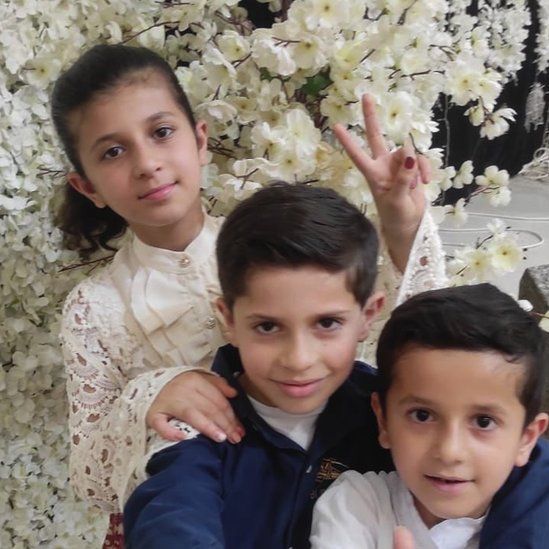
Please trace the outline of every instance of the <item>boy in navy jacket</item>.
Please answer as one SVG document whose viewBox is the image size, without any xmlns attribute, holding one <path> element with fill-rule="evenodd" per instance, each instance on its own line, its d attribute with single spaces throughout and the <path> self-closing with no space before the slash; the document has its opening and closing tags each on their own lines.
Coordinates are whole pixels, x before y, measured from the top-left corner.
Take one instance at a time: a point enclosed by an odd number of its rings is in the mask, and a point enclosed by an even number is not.
<svg viewBox="0 0 549 549">
<path fill-rule="evenodd" d="M 388 453 L 378 445 L 375 418 L 369 406 L 369 394 L 376 389 L 374 372 L 364 365 L 353 362 L 358 342 L 365 338 L 383 299 L 379 293 L 372 294 L 377 253 L 377 238 L 373 227 L 358 210 L 332 190 L 277 184 L 261 190 L 235 208 L 220 232 L 217 248 L 219 275 L 223 296 L 220 306 L 231 345 L 219 350 L 213 369 L 228 380 L 239 392 L 232 405 L 248 434 L 240 444 L 216 443 L 202 436 L 175 445 L 154 455 L 147 466 L 149 477 L 131 496 L 125 508 L 124 525 L 127 548 L 223 547 L 243 549 L 248 548 L 307 547 L 312 507 L 325 488 L 345 469 L 381 471 L 392 467 Z M 497 518 L 492 531 L 501 526 Z M 512 496 L 514 484 L 508 487 Z"/>
</svg>

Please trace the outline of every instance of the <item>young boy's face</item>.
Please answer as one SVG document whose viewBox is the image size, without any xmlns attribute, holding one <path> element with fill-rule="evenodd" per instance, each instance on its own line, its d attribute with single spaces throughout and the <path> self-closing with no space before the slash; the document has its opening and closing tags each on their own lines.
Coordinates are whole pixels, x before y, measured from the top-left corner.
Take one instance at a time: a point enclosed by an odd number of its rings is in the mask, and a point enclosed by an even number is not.
<svg viewBox="0 0 549 549">
<path fill-rule="evenodd" d="M 402 479 L 414 496 L 415 504 L 424 522 L 430 527 L 444 519 L 464 517 L 480 517 L 485 513 L 495 493 L 502 485 L 515 465 L 520 466 L 526 463 L 532 448 L 547 422 L 542 413 L 524 429 L 525 411 L 518 397 L 524 374 L 524 365 L 508 363 L 501 354 L 494 352 L 476 352 L 457 350 L 442 350 L 412 347 L 401 356 L 395 365 L 392 384 L 387 394 L 385 415 L 381 411 L 376 394 L 372 400 L 380 426 L 380 443 L 390 449 L 397 469 Z"/>
<path fill-rule="evenodd" d="M 345 272 L 331 273 L 314 265 L 296 268 L 262 267 L 252 270 L 246 278 L 246 293 L 237 298 L 231 311 L 222 302 L 220 307 L 227 323 L 229 340 L 238 348 L 245 373 L 240 379 L 243 387 L 252 397 L 267 405 L 279 408 L 290 413 L 307 413 L 323 405 L 349 375 L 355 358 L 357 343 L 366 337 L 370 323 L 382 302 L 379 294 L 370 297 L 365 307 L 361 307 L 347 287 Z"/>
</svg>

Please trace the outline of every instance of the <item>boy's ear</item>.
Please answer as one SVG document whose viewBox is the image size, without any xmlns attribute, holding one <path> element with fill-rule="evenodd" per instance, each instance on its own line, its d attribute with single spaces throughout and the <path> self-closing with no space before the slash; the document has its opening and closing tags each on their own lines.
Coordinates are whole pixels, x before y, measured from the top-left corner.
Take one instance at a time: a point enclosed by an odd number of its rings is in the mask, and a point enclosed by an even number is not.
<svg viewBox="0 0 549 549">
<path fill-rule="evenodd" d="M 207 145 L 208 147 L 208 133 L 206 121 L 200 120 L 196 123 L 195 130 L 195 134 L 197 143 L 198 155 L 201 167 L 208 163 Z"/>
<path fill-rule="evenodd" d="M 364 341 L 368 335 L 372 324 L 383 306 L 385 299 L 384 292 L 378 291 L 370 295 L 362 309 L 363 321 L 363 327 L 359 335 L 359 341 Z"/>
<path fill-rule="evenodd" d="M 76 172 L 70 172 L 67 176 L 68 183 L 78 192 L 86 197 L 93 202 L 96 207 L 101 208 L 106 207 L 106 203 L 101 196 L 95 189 L 93 185 L 86 177 L 82 176 Z"/>
<path fill-rule="evenodd" d="M 386 424 L 384 415 L 378 393 L 373 392 L 371 396 L 371 405 L 374 412 L 376 416 L 378 427 L 379 432 L 378 437 L 379 442 L 382 447 L 386 449 L 390 449 L 390 443 L 388 433 L 386 428 Z"/>
<path fill-rule="evenodd" d="M 529 460 L 531 452 L 540 436 L 546 431 L 549 423 L 549 415 L 546 413 L 538 413 L 535 417 L 525 428 L 523 432 L 516 460 L 515 461 L 515 465 L 520 467 L 525 465 Z"/>
<path fill-rule="evenodd" d="M 225 338 L 231 344 L 236 347 L 236 339 L 234 333 L 234 316 L 232 310 L 228 306 L 223 298 L 219 297 L 216 301 L 216 307 L 222 323 L 222 331 Z"/>
</svg>

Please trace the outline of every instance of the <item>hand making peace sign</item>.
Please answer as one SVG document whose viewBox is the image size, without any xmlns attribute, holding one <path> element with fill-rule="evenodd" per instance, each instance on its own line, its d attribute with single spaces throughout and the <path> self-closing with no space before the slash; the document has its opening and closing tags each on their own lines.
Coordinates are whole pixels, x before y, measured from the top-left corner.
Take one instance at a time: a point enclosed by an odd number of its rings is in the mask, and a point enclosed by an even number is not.
<svg viewBox="0 0 549 549">
<path fill-rule="evenodd" d="M 426 158 L 416 155 L 410 143 L 391 152 L 388 148 L 382 133 L 375 111 L 374 98 L 365 94 L 362 99 L 366 136 L 371 152 L 371 157 L 342 125 L 338 124 L 334 127 L 334 133 L 356 166 L 365 177 L 371 190 L 380 217 L 381 227 L 391 256 L 396 266 L 403 271 L 405 268 L 413 241 L 426 208 L 425 192 L 419 182 L 427 183 L 429 179 L 429 164 Z"/>
</svg>

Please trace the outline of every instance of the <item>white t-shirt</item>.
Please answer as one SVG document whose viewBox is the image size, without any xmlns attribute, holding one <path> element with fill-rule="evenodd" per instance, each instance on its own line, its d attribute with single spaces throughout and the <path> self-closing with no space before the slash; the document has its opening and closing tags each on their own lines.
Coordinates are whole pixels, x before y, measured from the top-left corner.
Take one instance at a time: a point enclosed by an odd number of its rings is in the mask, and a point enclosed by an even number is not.
<svg viewBox="0 0 549 549">
<path fill-rule="evenodd" d="M 312 411 L 304 414 L 293 414 L 285 412 L 279 408 L 268 406 L 254 399 L 248 395 L 248 397 L 258 415 L 269 425 L 276 431 L 284 435 L 306 450 L 308 450 L 314 436 L 316 421 L 318 417 L 326 407 L 326 403 Z"/>
<path fill-rule="evenodd" d="M 386 473 L 377 473 L 369 472 L 363 475 L 355 471 L 346 471 L 334 483 L 321 497 L 315 505 L 310 539 L 313 549 L 393 549 L 393 536 L 396 526 L 405 526 L 413 534 L 416 549 L 478 549 L 480 532 L 485 517 L 475 519 L 465 518 L 444 520 L 430 529 L 424 524 L 415 507 L 410 493 L 396 472 Z"/>
</svg>

